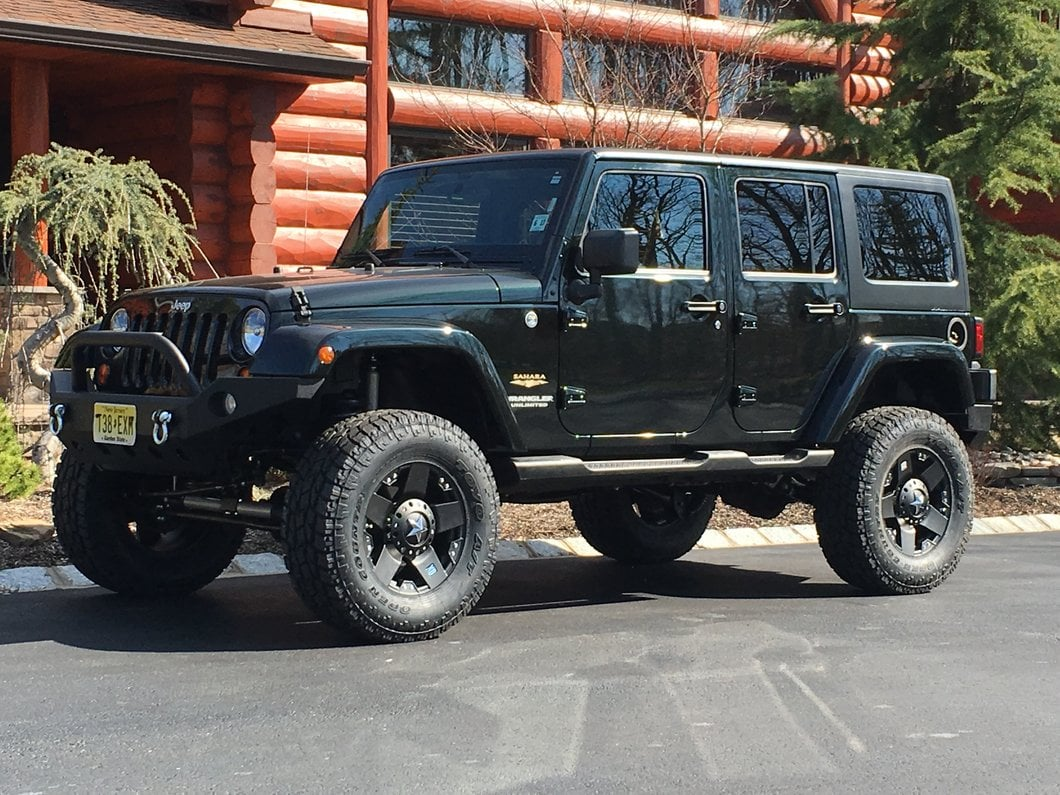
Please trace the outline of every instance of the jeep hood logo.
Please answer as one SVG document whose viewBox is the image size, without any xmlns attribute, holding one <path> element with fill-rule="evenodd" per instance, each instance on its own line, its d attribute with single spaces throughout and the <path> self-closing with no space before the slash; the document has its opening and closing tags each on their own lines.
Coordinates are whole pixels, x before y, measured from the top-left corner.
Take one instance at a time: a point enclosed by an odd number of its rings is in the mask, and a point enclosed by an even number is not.
<svg viewBox="0 0 1060 795">
<path fill-rule="evenodd" d="M 526 388 L 531 388 L 548 384 L 546 376 L 540 373 L 514 373 L 510 384 Z"/>
<path fill-rule="evenodd" d="M 174 300 L 172 303 L 171 310 L 175 312 L 185 312 L 189 311 L 192 305 L 191 300 Z"/>
</svg>

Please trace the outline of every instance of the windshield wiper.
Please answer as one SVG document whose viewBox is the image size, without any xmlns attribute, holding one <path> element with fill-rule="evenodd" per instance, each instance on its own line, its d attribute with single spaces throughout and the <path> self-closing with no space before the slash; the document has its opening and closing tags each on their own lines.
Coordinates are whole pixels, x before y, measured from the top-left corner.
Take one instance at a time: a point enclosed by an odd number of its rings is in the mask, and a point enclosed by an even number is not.
<svg viewBox="0 0 1060 795">
<path fill-rule="evenodd" d="M 449 253 L 459 261 L 461 265 L 474 267 L 475 265 L 467 255 L 448 244 L 441 244 L 436 246 L 415 250 L 409 253 L 413 256 L 428 255 L 442 253 Z"/>
</svg>

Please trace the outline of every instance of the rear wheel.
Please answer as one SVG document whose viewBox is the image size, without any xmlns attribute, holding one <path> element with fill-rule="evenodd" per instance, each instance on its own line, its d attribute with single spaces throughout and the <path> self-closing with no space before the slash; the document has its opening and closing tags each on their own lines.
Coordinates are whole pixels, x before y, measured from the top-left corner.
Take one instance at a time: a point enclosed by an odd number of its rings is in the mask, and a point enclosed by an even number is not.
<svg viewBox="0 0 1060 795">
<path fill-rule="evenodd" d="M 470 611 L 484 591 L 493 570 L 499 521 L 499 500 L 491 471 L 477 445 L 459 428 L 436 416 L 417 412 L 389 410 L 368 412 L 340 422 L 323 433 L 306 454 L 293 477 L 285 508 L 285 538 L 292 581 L 305 602 L 321 617 L 337 627 L 372 641 L 409 641 L 436 637 Z"/>
<path fill-rule="evenodd" d="M 215 579 L 231 562 L 243 541 L 244 529 L 184 519 L 161 516 L 141 496 L 149 481 L 128 473 L 104 471 L 79 459 L 76 453 L 68 449 L 64 453 L 56 474 L 53 496 L 53 512 L 57 538 L 73 564 L 85 576 L 102 587 L 122 594 L 146 596 L 179 595 L 195 591 Z"/>
<path fill-rule="evenodd" d="M 971 530 L 973 507 L 970 467 L 966 451 L 955 431 L 943 418 L 925 410 L 906 407 L 881 407 L 858 415 L 847 430 L 825 477 L 820 481 L 815 511 L 820 546 L 833 570 L 849 583 L 870 592 L 892 594 L 924 593 L 936 587 L 952 573 L 964 551 Z"/>
<path fill-rule="evenodd" d="M 625 488 L 588 492 L 577 496 L 570 501 L 571 510 L 580 533 L 591 546 L 605 556 L 627 563 L 658 563 L 676 559 L 690 551 L 705 532 L 715 506 L 716 494 L 703 488 Z"/>
</svg>

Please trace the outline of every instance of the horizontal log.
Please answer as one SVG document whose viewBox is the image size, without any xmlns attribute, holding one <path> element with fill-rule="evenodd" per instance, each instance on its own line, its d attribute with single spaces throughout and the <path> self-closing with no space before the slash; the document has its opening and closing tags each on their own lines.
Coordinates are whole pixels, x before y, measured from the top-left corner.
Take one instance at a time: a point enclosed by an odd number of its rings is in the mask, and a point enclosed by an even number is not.
<svg viewBox="0 0 1060 795">
<path fill-rule="evenodd" d="M 282 227 L 336 228 L 347 228 L 366 197 L 363 193 L 355 193 L 328 191 L 279 189 L 273 202 L 277 224 Z"/>
<path fill-rule="evenodd" d="M 279 115 L 273 125 L 273 131 L 278 148 L 289 151 L 353 155 L 361 155 L 365 152 L 366 132 L 366 122 L 361 120 L 328 118 L 285 113 Z"/>
<path fill-rule="evenodd" d="M 856 73 L 888 77 L 891 73 L 893 65 L 893 51 L 885 47 L 873 46 L 859 46 L 854 48 L 851 63 L 851 70 Z"/>
<path fill-rule="evenodd" d="M 191 166 L 190 177 L 192 184 L 203 184 L 224 185 L 228 182 L 230 167 L 226 149 L 221 146 L 195 146 L 190 149 Z"/>
<path fill-rule="evenodd" d="M 327 117 L 364 119 L 366 115 L 366 84 L 357 80 L 332 83 L 322 83 L 310 86 L 296 99 L 285 108 L 286 112 L 305 115 L 314 115 Z"/>
<path fill-rule="evenodd" d="M 232 131 L 227 142 L 227 150 L 231 163 L 235 166 L 268 165 L 272 163 L 277 149 L 275 137 L 271 126 L 266 124 L 260 124 L 250 128 L 240 128 Z"/>
<path fill-rule="evenodd" d="M 298 152 L 278 151 L 273 166 L 275 170 L 275 186 L 287 189 L 302 189 L 331 191 L 366 192 L 366 161 L 363 157 L 322 154 L 306 154 Z"/>
<path fill-rule="evenodd" d="M 230 123 L 234 126 L 253 126 L 257 124 L 271 124 L 277 114 L 277 89 L 271 85 L 259 85 L 251 88 L 239 91 L 233 94 L 228 105 Z"/>
<path fill-rule="evenodd" d="M 878 103 L 890 93 L 891 83 L 888 79 L 883 77 L 859 74 L 853 74 L 849 79 L 848 83 L 850 102 L 855 105 L 865 105 L 870 106 Z"/>
<path fill-rule="evenodd" d="M 223 267 L 227 259 L 230 246 L 228 239 L 209 239 L 197 238 L 198 249 L 208 262 L 216 269 Z"/>
<path fill-rule="evenodd" d="M 277 265 L 277 251 L 273 244 L 233 244 L 228 251 L 227 273 L 231 275 L 270 274 Z"/>
<path fill-rule="evenodd" d="M 201 145 L 222 146 L 226 143 L 230 129 L 227 112 L 224 108 L 202 107 L 197 106 L 193 108 L 186 124 L 187 129 L 186 140 L 193 145 Z"/>
<path fill-rule="evenodd" d="M 229 215 L 229 238 L 234 243 L 272 243 L 277 227 L 275 211 L 271 204 L 253 204 L 255 205 L 233 206 Z"/>
<path fill-rule="evenodd" d="M 768 35 L 772 26 L 743 19 L 695 17 L 678 11 L 639 4 L 613 3 L 571 3 L 567 0 L 476 0 L 472 3 L 462 0 L 393 0 L 390 12 L 465 19 L 486 24 L 550 30 L 559 32 L 576 31 L 581 35 L 661 45 L 682 44 L 706 50 L 753 53 L 776 60 L 833 66 L 835 61 L 834 47 L 790 36 L 776 37 Z"/>
<path fill-rule="evenodd" d="M 233 202 L 239 204 L 248 204 L 252 203 L 265 204 L 271 203 L 276 193 L 277 181 L 277 174 L 274 166 L 245 166 L 232 169 L 228 181 L 228 187 L 229 195 Z"/>
<path fill-rule="evenodd" d="M 219 224 L 225 222 L 228 215 L 229 201 L 226 187 L 213 185 L 193 185 L 189 194 L 197 224 Z"/>
<path fill-rule="evenodd" d="M 230 94 L 227 85 L 222 82 L 202 79 L 192 86 L 189 93 L 189 105 L 196 106 L 223 108 L 227 106 Z"/>
<path fill-rule="evenodd" d="M 675 149 L 715 151 L 730 153 L 784 156 L 806 156 L 823 151 L 826 144 L 824 137 L 810 128 L 791 127 L 776 123 L 734 119 L 700 121 L 680 114 L 645 110 L 633 117 L 621 108 L 601 109 L 595 119 L 584 105 L 570 102 L 548 105 L 517 97 L 498 97 L 480 93 L 439 89 L 392 82 L 390 86 L 394 109 L 390 120 L 393 125 L 444 128 L 459 127 L 508 135 L 594 141 L 608 145 L 663 146 Z"/>
<path fill-rule="evenodd" d="M 338 248 L 346 234 L 346 230 L 311 229 L 281 227 L 277 229 L 274 243 L 277 253 L 277 260 L 280 265 L 294 265 L 325 266 L 331 263 Z"/>
<path fill-rule="evenodd" d="M 304 0 L 274 0 L 273 7 L 307 12 L 312 15 L 313 33 L 329 42 L 340 42 L 352 44 L 365 44 L 367 40 L 368 21 L 366 9 L 326 4 Z"/>
</svg>

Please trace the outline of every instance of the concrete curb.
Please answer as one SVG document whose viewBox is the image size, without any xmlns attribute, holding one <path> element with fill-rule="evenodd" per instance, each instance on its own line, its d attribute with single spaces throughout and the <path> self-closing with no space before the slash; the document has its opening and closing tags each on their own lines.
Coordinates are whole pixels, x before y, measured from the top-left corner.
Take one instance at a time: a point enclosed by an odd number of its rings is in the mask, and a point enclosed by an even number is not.
<svg viewBox="0 0 1060 795">
<path fill-rule="evenodd" d="M 757 546 L 817 543 L 816 528 L 812 525 L 795 525 L 757 528 L 741 527 L 707 531 L 695 547 L 705 550 Z M 54 567 L 28 567 L 0 570 L 0 595 L 7 594 L 96 587 L 71 565 Z M 497 560 L 523 560 L 568 557 L 600 557 L 598 553 L 580 536 L 563 539 L 538 539 L 522 541 L 501 540 L 498 546 Z M 1034 515 L 983 518 L 973 520 L 972 535 L 1019 534 L 1060 531 L 1060 514 L 1038 514 Z M 239 554 L 221 577 L 236 577 L 286 574 L 287 570 L 281 556 L 273 553 Z"/>
</svg>

